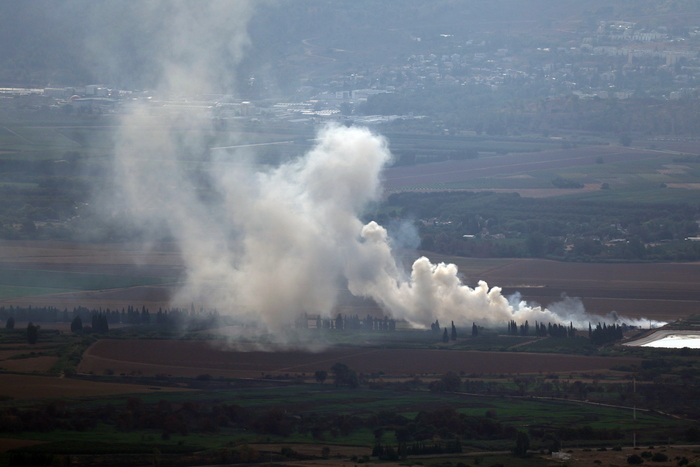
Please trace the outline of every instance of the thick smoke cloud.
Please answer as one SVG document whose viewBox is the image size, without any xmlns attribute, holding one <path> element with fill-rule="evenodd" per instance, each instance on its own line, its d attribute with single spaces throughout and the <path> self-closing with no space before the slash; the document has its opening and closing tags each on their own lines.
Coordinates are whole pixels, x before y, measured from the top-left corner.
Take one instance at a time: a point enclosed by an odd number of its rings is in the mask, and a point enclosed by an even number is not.
<svg viewBox="0 0 700 467">
<path fill-rule="evenodd" d="M 215 190 L 222 195 L 222 203 L 216 208 L 199 199 L 182 163 L 177 160 L 178 147 L 169 139 L 147 142 L 138 137 L 132 140 L 128 136 L 141 134 L 142 123 L 136 114 L 125 121 L 124 140 L 118 159 L 134 212 L 146 219 L 160 218 L 168 224 L 181 249 L 187 272 L 187 283 L 175 301 L 203 303 L 246 321 L 257 322 L 274 331 L 284 330 L 302 313 L 330 315 L 335 305 L 338 287 L 346 281 L 352 294 L 375 299 L 393 318 L 404 319 L 417 327 L 425 327 L 436 319 L 459 323 L 500 324 L 513 319 L 517 321 L 585 324 L 589 321 L 614 321 L 613 317 L 592 317 L 586 314 L 579 300 L 565 299 L 548 310 L 530 306 L 515 297 L 506 298 L 498 287 L 489 288 L 483 281 L 474 289 L 463 285 L 454 264 L 432 264 L 425 256 L 415 261 L 409 274 L 404 272 L 394 257 L 387 231 L 374 221 L 364 226 L 358 218 L 367 205 L 380 199 L 380 172 L 391 156 L 385 140 L 363 128 L 329 127 L 320 132 L 318 145 L 304 157 L 264 172 L 256 172 L 246 166 L 219 164 L 213 174 Z M 142 151 L 159 154 L 155 163 L 142 157 Z"/>
<path fill-rule="evenodd" d="M 491 324 L 515 321 L 573 322 L 579 326 L 590 321 L 579 301 L 566 300 L 546 310 L 528 305 L 482 282 L 474 289 L 461 284 L 455 264 L 431 264 L 427 258 L 416 259 L 410 273 L 403 270 L 392 253 L 391 242 L 384 227 L 372 222 L 364 226 L 359 218 L 368 205 L 378 202 L 381 192 L 381 170 L 392 159 L 385 140 L 366 129 L 331 126 L 319 132 L 317 146 L 303 157 L 262 171 L 251 164 L 232 163 L 214 150 L 205 167 L 193 167 L 191 155 L 206 154 L 210 136 L 199 119 L 185 115 L 170 117 L 145 103 L 136 103 L 126 110 L 116 141 L 115 171 L 126 209 L 139 223 L 166 228 L 179 246 L 186 268 L 186 283 L 173 301 L 180 304 L 193 302 L 232 315 L 245 322 L 255 322 L 274 332 L 285 330 L 303 313 L 330 315 L 336 304 L 338 289 L 346 284 L 354 295 L 373 298 L 389 315 L 423 328 L 438 318 L 444 322 Z M 247 42 L 244 26 L 252 10 L 248 1 L 167 1 L 142 2 L 149 19 L 139 26 L 147 29 L 154 20 L 159 32 L 150 45 L 157 52 L 162 89 L 190 93 L 222 88 L 226 68 L 239 57 Z M 202 196 L 203 184 L 210 196 Z"/>
</svg>

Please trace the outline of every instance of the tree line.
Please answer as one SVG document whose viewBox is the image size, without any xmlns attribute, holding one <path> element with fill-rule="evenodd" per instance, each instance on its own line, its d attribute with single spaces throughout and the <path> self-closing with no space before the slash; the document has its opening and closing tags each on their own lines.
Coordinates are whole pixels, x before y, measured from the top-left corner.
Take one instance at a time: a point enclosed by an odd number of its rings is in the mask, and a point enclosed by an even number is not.
<svg viewBox="0 0 700 467">
<path fill-rule="evenodd" d="M 358 315 L 347 316 L 339 313 L 335 319 L 329 318 L 323 318 L 319 315 L 315 319 L 309 317 L 306 313 L 295 320 L 295 328 L 300 329 L 335 330 L 358 331 L 396 331 L 396 320 L 387 316 L 380 318 L 374 317 L 368 314 L 366 317 L 361 319 Z M 314 322 L 315 327 L 311 328 L 308 321 Z"/>
</svg>

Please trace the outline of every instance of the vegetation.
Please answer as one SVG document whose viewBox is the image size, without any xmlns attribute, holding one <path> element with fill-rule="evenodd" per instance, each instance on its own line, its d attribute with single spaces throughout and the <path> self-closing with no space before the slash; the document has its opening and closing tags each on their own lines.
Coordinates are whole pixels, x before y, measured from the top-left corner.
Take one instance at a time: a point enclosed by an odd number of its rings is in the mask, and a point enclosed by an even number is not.
<svg viewBox="0 0 700 467">
<path fill-rule="evenodd" d="M 700 258 L 700 243 L 684 241 L 687 237 L 697 235 L 699 225 L 694 221 L 700 214 L 697 204 L 636 203 L 569 199 L 565 198 L 546 199 L 522 198 L 516 194 L 508 195 L 491 193 L 439 192 L 435 193 L 406 193 L 392 194 L 387 201 L 387 209 L 404 218 L 421 219 L 416 223 L 421 239 L 421 248 L 443 254 L 476 257 L 543 257 L 566 260 L 625 261 L 694 260 Z M 472 234 L 477 238 L 463 238 Z"/>
</svg>

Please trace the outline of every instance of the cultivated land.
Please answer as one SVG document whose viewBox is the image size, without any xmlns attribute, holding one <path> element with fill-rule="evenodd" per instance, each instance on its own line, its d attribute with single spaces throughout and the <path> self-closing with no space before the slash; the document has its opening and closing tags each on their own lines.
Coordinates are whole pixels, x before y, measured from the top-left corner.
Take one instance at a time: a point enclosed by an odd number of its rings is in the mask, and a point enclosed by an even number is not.
<svg viewBox="0 0 700 467">
<path fill-rule="evenodd" d="M 154 250 L 144 251 L 133 245 L 87 245 L 59 242 L 3 241 L 0 245 L 0 292 L 5 291 L 5 296 L 0 295 L 0 306 L 54 306 L 60 309 L 78 307 L 120 309 L 130 306 L 145 306 L 152 311 L 172 306 L 189 307 L 190 303 L 170 304 L 180 284 L 174 282 L 158 284 L 153 282 L 169 282 L 182 275 L 182 260 L 171 244 L 160 245 Z M 546 305 L 561 300 L 562 294 L 581 298 L 587 311 L 604 315 L 612 311 L 631 318 L 645 318 L 668 322 L 696 313 L 700 306 L 700 263 L 631 263 L 609 264 L 562 262 L 538 259 L 486 259 L 446 256 L 428 252 L 405 252 L 407 266 L 419 254 L 425 254 L 434 262 L 452 262 L 458 266 L 465 282 L 474 287 L 480 279 L 492 286 L 502 287 L 506 294 L 521 293 L 524 299 Z M 340 290 L 339 311 L 345 314 L 381 315 L 381 310 L 371 301 L 354 297 L 345 290 Z M 17 285 L 20 275 L 25 281 L 36 280 L 32 288 L 27 281 Z M 22 274 L 8 274 L 9 269 Z M 57 293 L 50 287 L 61 287 Z"/>
<path fill-rule="evenodd" d="M 481 352 L 450 350 L 400 349 L 386 349 L 354 347 L 333 347 L 314 353 L 298 350 L 279 352 L 249 351 L 238 351 L 217 347 L 210 342 L 169 341 L 157 340 L 99 340 L 87 350 L 78 369 L 82 373 L 93 372 L 100 375 L 109 369 L 118 374 L 131 374 L 139 372 L 144 375 L 169 374 L 176 376 L 196 376 L 207 373 L 216 376 L 247 378 L 258 378 L 266 374 L 277 376 L 286 374 L 298 376 L 302 374 L 310 375 L 337 362 L 343 363 L 361 373 L 383 373 L 394 376 L 440 375 L 450 371 L 458 371 L 464 374 L 489 374 L 566 373 L 586 371 L 604 371 L 616 365 L 638 364 L 640 360 L 635 358 L 591 357 L 544 354 Z"/>
<path fill-rule="evenodd" d="M 666 155 L 660 152 L 634 148 L 627 148 L 616 146 L 595 146 L 566 150 L 551 150 L 533 153 L 519 153 L 461 161 L 451 161 L 407 167 L 394 167 L 384 171 L 385 189 L 389 191 L 403 191 L 408 188 L 436 183 L 440 184 L 480 179 L 487 177 L 513 175 L 542 170 L 559 170 L 582 166 L 594 165 L 599 157 L 609 163 L 623 162 L 627 163 L 638 162 L 648 159 L 655 159 Z"/>
<path fill-rule="evenodd" d="M 123 394 L 138 394 L 159 392 L 164 388 L 130 384 L 97 382 L 55 377 L 14 374 L 0 374 L 0 396 L 17 400 L 74 398 L 104 396 Z M 165 391 L 186 391 L 181 388 L 166 388 Z"/>
</svg>

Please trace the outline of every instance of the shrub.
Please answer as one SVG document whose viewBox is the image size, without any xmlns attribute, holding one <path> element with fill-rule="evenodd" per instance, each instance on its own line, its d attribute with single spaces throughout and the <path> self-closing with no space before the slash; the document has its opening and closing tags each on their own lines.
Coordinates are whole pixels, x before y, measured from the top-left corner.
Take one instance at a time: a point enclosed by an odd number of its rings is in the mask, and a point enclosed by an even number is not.
<svg viewBox="0 0 700 467">
<path fill-rule="evenodd" d="M 651 458 L 652 461 L 657 462 L 664 462 L 668 461 L 668 456 L 665 454 L 658 452 L 656 454 L 655 452 Z"/>
<path fill-rule="evenodd" d="M 641 464 L 644 462 L 642 458 L 638 455 L 634 454 L 627 458 L 627 463 L 632 465 Z"/>
</svg>

